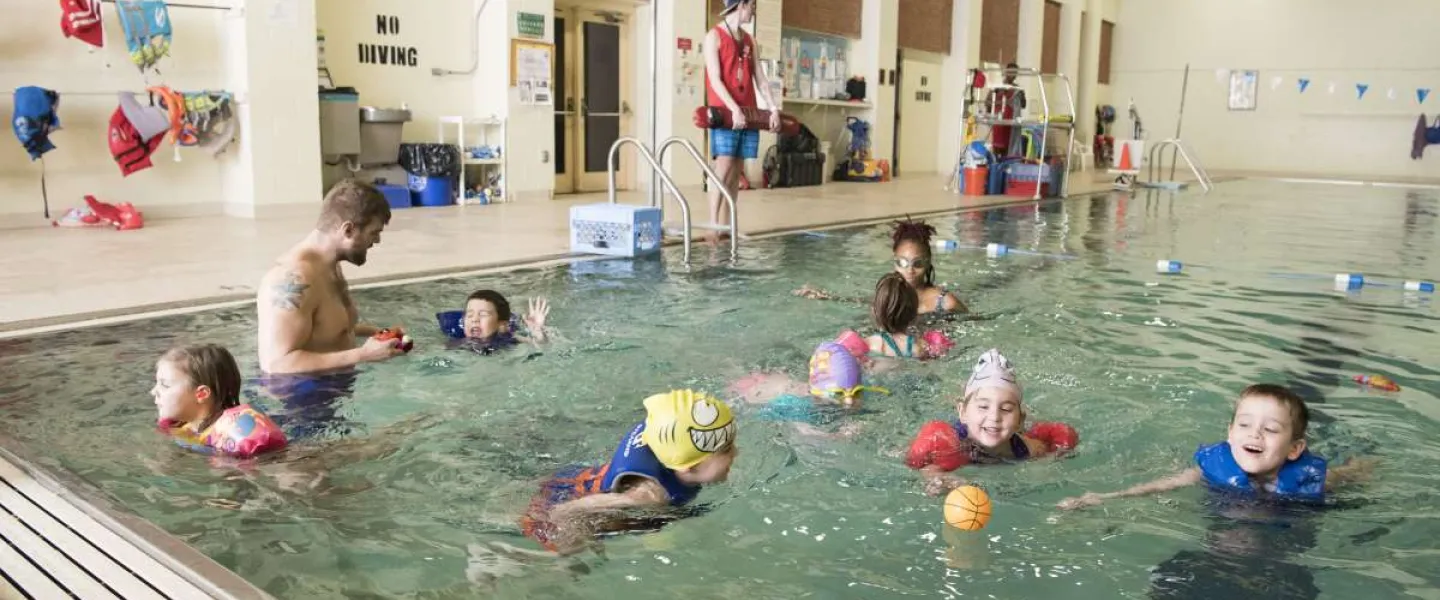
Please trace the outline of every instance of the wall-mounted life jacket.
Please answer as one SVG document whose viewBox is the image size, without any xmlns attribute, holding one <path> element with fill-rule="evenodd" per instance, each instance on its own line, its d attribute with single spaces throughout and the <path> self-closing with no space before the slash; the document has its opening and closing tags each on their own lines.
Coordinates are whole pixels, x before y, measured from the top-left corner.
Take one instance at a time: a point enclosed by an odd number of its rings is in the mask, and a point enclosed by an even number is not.
<svg viewBox="0 0 1440 600">
<path fill-rule="evenodd" d="M 56 148 L 49 138 L 51 132 L 60 128 L 60 123 L 57 112 L 59 99 L 59 94 L 54 91 L 34 86 L 16 88 L 14 95 L 14 114 L 12 118 L 12 127 L 17 138 L 33 160 L 39 159 L 42 155 Z"/>
<path fill-rule="evenodd" d="M 168 56 L 173 34 L 166 4 L 163 0 L 115 0 L 124 32 L 128 51 L 132 61 L 142 71 L 153 67 L 162 58 Z"/>
</svg>

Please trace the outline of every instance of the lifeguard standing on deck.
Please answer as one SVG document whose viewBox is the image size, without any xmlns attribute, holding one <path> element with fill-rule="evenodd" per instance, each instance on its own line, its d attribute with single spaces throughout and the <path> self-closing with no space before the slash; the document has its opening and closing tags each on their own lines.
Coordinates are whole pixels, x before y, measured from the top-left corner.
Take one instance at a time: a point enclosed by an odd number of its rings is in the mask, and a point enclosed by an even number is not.
<svg viewBox="0 0 1440 600">
<path fill-rule="evenodd" d="M 732 116 L 733 129 L 710 129 L 710 136 L 714 170 L 733 198 L 738 198 L 740 177 L 744 170 L 745 160 L 758 158 L 759 131 L 749 128 L 741 108 L 758 108 L 758 98 L 763 98 L 771 109 L 767 130 L 776 131 L 780 128 L 779 108 L 768 86 L 758 74 L 754 39 L 741 28 L 754 19 L 755 0 L 725 0 L 720 22 L 707 34 L 704 45 L 706 72 L 707 106 L 727 108 Z M 729 224 L 729 212 L 723 209 L 720 189 L 711 185 L 709 196 L 712 222 L 719 225 Z"/>
</svg>

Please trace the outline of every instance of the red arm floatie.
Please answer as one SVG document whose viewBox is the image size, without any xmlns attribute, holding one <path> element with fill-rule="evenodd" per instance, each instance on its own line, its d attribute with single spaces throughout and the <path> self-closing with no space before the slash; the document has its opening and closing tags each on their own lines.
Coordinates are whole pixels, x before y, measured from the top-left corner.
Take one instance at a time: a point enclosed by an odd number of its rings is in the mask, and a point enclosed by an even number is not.
<svg viewBox="0 0 1440 600">
<path fill-rule="evenodd" d="M 941 421 L 930 421 L 923 426 L 912 443 L 907 455 L 907 466 L 917 469 L 932 465 L 946 471 L 952 471 L 961 467 L 969 462 L 969 455 L 951 424 Z"/>
<path fill-rule="evenodd" d="M 1079 436 L 1077 431 L 1068 424 L 1056 422 L 1038 422 L 1025 434 L 1031 438 L 1044 442 L 1048 454 L 1063 453 L 1074 449 L 1079 444 Z"/>
</svg>

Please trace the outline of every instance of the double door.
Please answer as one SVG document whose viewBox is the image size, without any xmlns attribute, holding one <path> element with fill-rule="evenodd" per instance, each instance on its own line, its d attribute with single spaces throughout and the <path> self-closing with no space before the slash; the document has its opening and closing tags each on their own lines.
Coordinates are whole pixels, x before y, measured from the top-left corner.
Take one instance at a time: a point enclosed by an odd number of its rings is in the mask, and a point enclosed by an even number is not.
<svg viewBox="0 0 1440 600">
<path fill-rule="evenodd" d="M 611 12 L 582 8 L 556 9 L 553 25 L 556 43 L 554 65 L 555 70 L 554 147 L 555 192 L 559 194 L 607 190 L 607 161 L 610 148 L 619 137 L 628 133 L 633 113 L 629 96 L 631 57 L 628 39 L 628 29 L 622 18 Z M 630 162 L 623 151 L 617 162 L 619 169 L 617 182 L 628 182 Z"/>
</svg>

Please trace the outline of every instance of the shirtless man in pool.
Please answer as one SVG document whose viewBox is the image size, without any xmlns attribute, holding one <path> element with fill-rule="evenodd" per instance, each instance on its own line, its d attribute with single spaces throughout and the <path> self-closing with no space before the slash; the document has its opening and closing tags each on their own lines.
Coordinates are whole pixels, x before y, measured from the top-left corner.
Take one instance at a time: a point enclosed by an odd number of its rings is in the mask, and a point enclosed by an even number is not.
<svg viewBox="0 0 1440 600">
<path fill-rule="evenodd" d="M 315 229 L 277 260 L 261 281 L 257 294 L 258 350 L 261 370 L 268 374 L 317 373 L 345 369 L 364 362 L 382 361 L 402 353 L 393 342 L 370 339 L 379 328 L 359 322 L 359 315 L 340 267 L 341 261 L 364 266 L 368 249 L 380 242 L 381 233 L 391 217 L 390 209 L 383 195 L 371 185 L 348 179 L 335 185 L 326 195 Z M 357 338 L 367 339 L 357 348 Z"/>
</svg>

